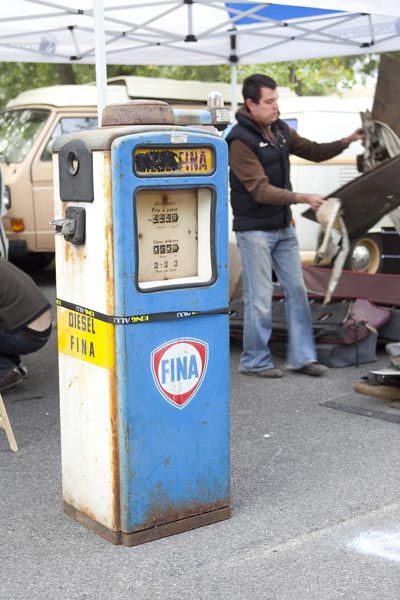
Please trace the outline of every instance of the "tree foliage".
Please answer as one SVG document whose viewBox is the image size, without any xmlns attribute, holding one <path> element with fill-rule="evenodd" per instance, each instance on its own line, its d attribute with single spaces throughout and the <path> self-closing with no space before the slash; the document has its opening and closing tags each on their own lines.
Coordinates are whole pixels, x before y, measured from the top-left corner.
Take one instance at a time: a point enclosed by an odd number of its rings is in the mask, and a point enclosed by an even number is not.
<svg viewBox="0 0 400 600">
<path fill-rule="evenodd" d="M 288 87 L 300 95 L 325 95 L 344 88 L 352 88 L 356 84 L 365 83 L 368 77 L 376 76 L 379 63 L 379 54 L 305 60 L 277 63 L 238 66 L 238 81 L 240 82 L 251 73 L 262 72 L 271 76 L 282 86 Z M 7 101 L 26 89 L 61 84 L 79 84 L 95 81 L 95 67 L 91 65 L 39 63 L 0 63 L 0 105 L 4 106 Z M 107 76 L 134 75 L 205 81 L 230 81 L 230 69 L 229 65 L 195 67 L 191 66 L 152 66 L 110 65 L 107 69 Z M 400 52 L 394 52 L 390 55 L 400 58 Z"/>
</svg>

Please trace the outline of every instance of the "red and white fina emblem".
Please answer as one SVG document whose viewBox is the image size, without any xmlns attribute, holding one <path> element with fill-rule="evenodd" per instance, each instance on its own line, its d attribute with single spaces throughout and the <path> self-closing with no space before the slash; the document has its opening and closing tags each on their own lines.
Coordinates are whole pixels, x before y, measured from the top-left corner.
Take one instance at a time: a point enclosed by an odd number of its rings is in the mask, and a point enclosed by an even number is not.
<svg viewBox="0 0 400 600">
<path fill-rule="evenodd" d="M 191 338 L 171 340 L 155 349 L 151 354 L 151 368 L 154 381 L 158 389 L 164 398 L 175 407 L 182 408 L 187 405 L 197 392 L 202 383 L 206 372 L 208 360 L 208 344 L 200 340 Z"/>
</svg>

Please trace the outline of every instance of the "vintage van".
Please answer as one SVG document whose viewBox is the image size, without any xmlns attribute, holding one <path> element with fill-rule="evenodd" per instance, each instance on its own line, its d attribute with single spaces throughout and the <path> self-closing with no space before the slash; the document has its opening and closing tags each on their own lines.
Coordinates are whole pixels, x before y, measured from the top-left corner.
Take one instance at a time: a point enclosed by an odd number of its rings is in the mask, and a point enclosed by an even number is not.
<svg viewBox="0 0 400 600">
<path fill-rule="evenodd" d="M 11 260 L 33 256 L 44 265 L 52 260 L 54 253 L 54 228 L 48 223 L 53 217 L 53 176 L 51 148 L 55 138 L 61 135 L 98 127 L 97 108 L 97 92 L 95 85 L 65 85 L 34 89 L 22 93 L 8 103 L 7 107 L 0 111 L 0 161 L 9 202 L 9 207 L 3 221 L 9 241 L 9 256 Z M 207 82 L 195 82 L 131 76 L 111 79 L 108 86 L 108 103 L 126 102 L 133 98 L 159 99 L 179 108 L 206 106 L 208 93 L 216 88 L 225 95 L 230 93 L 230 85 Z"/>
<path fill-rule="evenodd" d="M 4 228 L 2 220 L 6 213 L 7 204 L 7 200 L 5 196 L 5 189 L 1 172 L 0 170 L 0 258 L 7 259 L 8 255 L 8 240 Z"/>
<path fill-rule="evenodd" d="M 8 211 L 3 220 L 6 232 L 9 239 L 9 259 L 20 258 L 36 253 L 44 265 L 52 259 L 54 252 L 54 234 L 49 222 L 53 215 L 53 176 L 51 147 L 55 138 L 61 134 L 97 127 L 96 88 L 92 86 L 57 86 L 24 92 L 10 102 L 5 110 L 0 111 L 0 159 L 8 200 Z M 117 98 L 122 100 L 127 98 L 124 88 L 115 88 Z"/>
</svg>

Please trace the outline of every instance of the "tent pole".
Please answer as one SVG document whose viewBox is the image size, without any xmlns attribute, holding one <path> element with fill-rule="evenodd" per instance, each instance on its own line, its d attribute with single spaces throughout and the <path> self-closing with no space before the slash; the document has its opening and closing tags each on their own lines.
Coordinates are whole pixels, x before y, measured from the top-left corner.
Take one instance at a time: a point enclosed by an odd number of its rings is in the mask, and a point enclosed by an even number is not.
<svg viewBox="0 0 400 600">
<path fill-rule="evenodd" d="M 104 18 L 104 9 L 103 0 L 94 0 L 94 16 L 95 38 L 96 77 L 98 112 L 98 117 L 99 125 L 101 125 L 102 113 L 104 108 L 107 103 L 107 69 L 105 43 Z"/>
<path fill-rule="evenodd" d="M 238 107 L 237 90 L 237 66 L 238 60 L 236 44 L 237 41 L 236 28 L 234 27 L 230 36 L 230 49 L 231 53 L 229 57 L 230 64 L 231 84 L 231 92 L 232 96 L 231 101 L 231 106 L 233 121 Z"/>
<path fill-rule="evenodd" d="M 237 63 L 232 62 L 230 66 L 231 66 L 231 91 L 232 95 L 231 104 L 231 108 L 233 117 L 233 119 L 235 115 L 238 107 L 237 90 Z"/>
</svg>

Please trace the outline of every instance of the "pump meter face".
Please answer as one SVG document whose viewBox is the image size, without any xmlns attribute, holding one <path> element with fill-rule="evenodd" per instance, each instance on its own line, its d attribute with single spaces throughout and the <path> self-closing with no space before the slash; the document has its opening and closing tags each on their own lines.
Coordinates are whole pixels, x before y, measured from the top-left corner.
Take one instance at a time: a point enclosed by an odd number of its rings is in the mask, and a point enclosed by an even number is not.
<svg viewBox="0 0 400 600">
<path fill-rule="evenodd" d="M 168 189 L 139 189 L 136 194 L 136 203 L 137 243 L 138 247 L 137 284 L 139 289 L 145 290 L 168 286 L 202 284 L 209 284 L 213 277 L 213 236 L 211 231 L 213 199 L 212 190 L 207 188 L 188 189 L 184 188 Z"/>
</svg>

